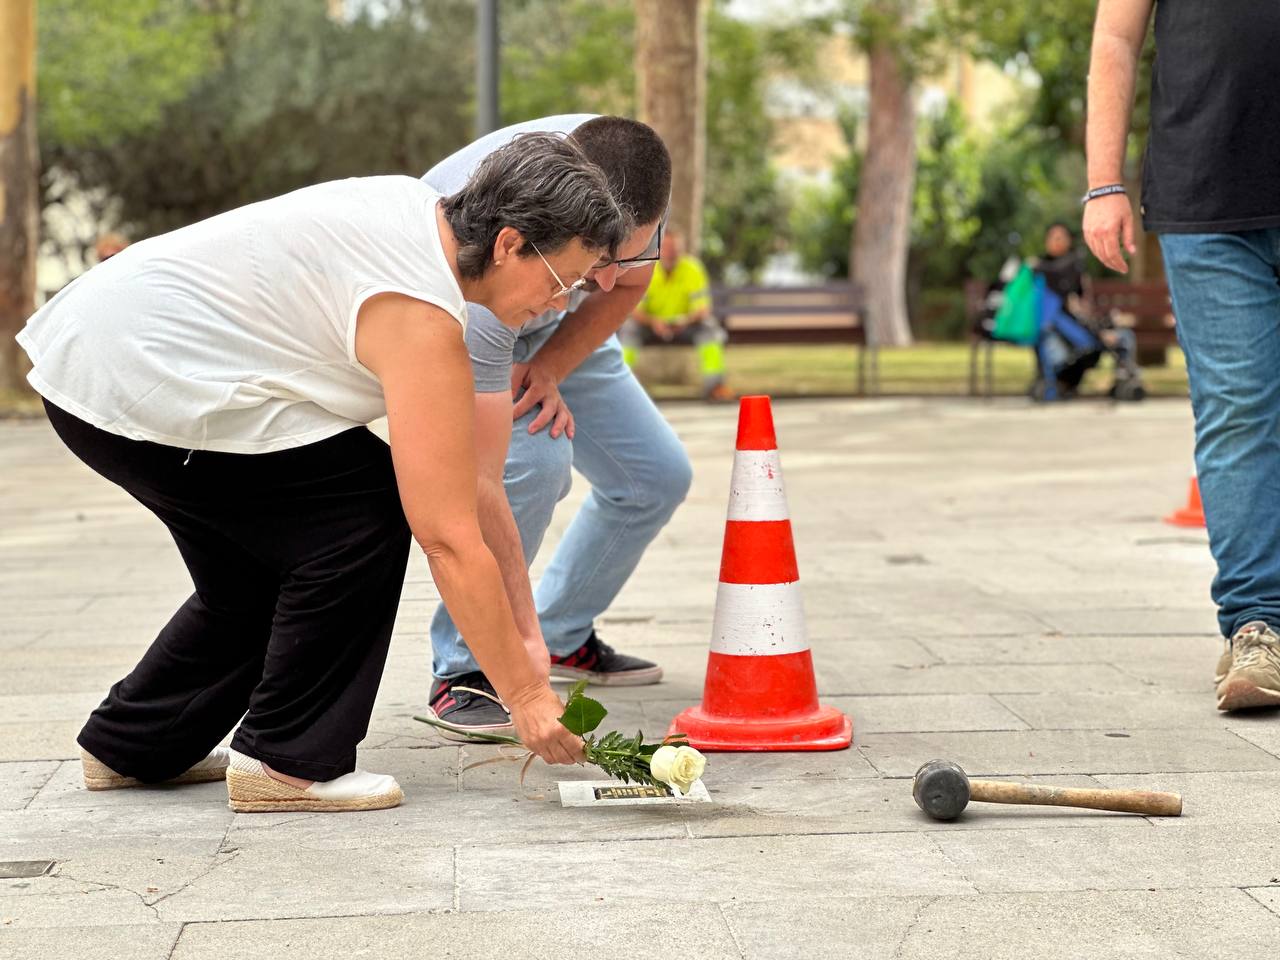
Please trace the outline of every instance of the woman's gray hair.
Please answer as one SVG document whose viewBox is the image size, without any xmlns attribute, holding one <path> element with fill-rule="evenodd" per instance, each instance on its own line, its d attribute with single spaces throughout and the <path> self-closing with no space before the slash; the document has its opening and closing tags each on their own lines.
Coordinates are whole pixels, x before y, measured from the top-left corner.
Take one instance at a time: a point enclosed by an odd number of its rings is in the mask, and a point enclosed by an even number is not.
<svg viewBox="0 0 1280 960">
<path fill-rule="evenodd" d="M 603 257 L 612 258 L 634 226 L 631 215 L 614 200 L 605 173 L 587 158 L 578 145 L 561 135 L 531 133 L 519 136 L 486 157 L 463 188 L 443 201 L 443 211 L 458 242 L 458 268 L 463 277 L 474 279 L 483 275 L 491 264 L 497 235 L 505 227 L 515 228 L 526 241 L 517 253 L 522 257 L 535 256 L 531 243 L 545 254 L 555 253 L 577 237 L 586 248 L 601 251 Z"/>
</svg>

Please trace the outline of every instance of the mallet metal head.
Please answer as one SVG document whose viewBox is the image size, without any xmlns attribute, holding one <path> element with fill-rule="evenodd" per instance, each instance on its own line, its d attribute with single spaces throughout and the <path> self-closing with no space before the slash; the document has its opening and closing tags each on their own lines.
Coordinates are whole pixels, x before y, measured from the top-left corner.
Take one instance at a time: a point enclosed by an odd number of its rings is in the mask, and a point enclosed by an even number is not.
<svg viewBox="0 0 1280 960">
<path fill-rule="evenodd" d="M 967 776 L 959 765 L 951 761 L 936 759 L 923 764 L 914 776 L 913 797 L 918 806 L 931 817 L 940 820 L 952 820 L 959 816 L 970 800 L 970 784 Z"/>
</svg>

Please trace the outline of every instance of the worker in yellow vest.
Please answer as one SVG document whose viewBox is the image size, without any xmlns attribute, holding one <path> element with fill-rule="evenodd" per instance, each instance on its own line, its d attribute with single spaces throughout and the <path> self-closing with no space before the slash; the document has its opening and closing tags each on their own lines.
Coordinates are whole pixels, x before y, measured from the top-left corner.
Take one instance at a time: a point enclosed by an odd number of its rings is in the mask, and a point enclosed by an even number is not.
<svg viewBox="0 0 1280 960">
<path fill-rule="evenodd" d="M 724 346 L 727 336 L 711 312 L 710 282 L 705 269 L 696 257 L 684 253 L 684 238 L 678 230 L 664 230 L 660 248 L 660 258 L 644 297 L 620 332 L 626 364 L 633 367 L 640 346 L 661 341 L 693 344 L 698 350 L 704 399 L 716 401 L 730 399 L 731 395 L 724 384 Z"/>
</svg>

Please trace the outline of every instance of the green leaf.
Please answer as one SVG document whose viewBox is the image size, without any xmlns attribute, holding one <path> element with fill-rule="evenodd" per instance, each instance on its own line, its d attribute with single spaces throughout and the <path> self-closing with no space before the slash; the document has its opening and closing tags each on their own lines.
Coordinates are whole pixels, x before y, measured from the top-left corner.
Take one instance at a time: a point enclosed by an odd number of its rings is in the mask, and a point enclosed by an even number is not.
<svg viewBox="0 0 1280 960">
<path fill-rule="evenodd" d="M 607 715 L 607 710 L 597 701 L 580 693 L 586 682 L 582 682 L 574 687 L 570 694 L 564 714 L 559 718 L 561 723 L 573 733 L 582 736 L 596 729 Z"/>
</svg>

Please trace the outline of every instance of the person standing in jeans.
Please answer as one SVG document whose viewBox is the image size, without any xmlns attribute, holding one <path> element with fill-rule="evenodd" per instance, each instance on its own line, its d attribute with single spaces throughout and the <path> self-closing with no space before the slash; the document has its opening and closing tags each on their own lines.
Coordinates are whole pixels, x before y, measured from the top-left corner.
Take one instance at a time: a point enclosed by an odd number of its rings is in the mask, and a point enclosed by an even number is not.
<svg viewBox="0 0 1280 960">
<path fill-rule="evenodd" d="M 1143 171 L 1141 211 L 1145 229 L 1159 235 L 1181 344 L 1185 352 L 1196 425 L 1196 463 L 1212 551 L 1218 568 L 1212 591 L 1226 645 L 1215 676 L 1218 709 L 1233 710 L 1280 705 L 1280 393 L 1280 95 L 1280 4 L 1240 0 L 1100 0 L 1092 45 L 1087 138 L 1089 190 L 1085 197 L 1084 230 L 1090 249 L 1111 269 L 1126 273 L 1125 253 L 1134 253 L 1133 211 L 1124 191 L 1122 173 L 1138 61 L 1153 8 L 1157 56 L 1152 80 L 1150 130 Z"/>
</svg>

